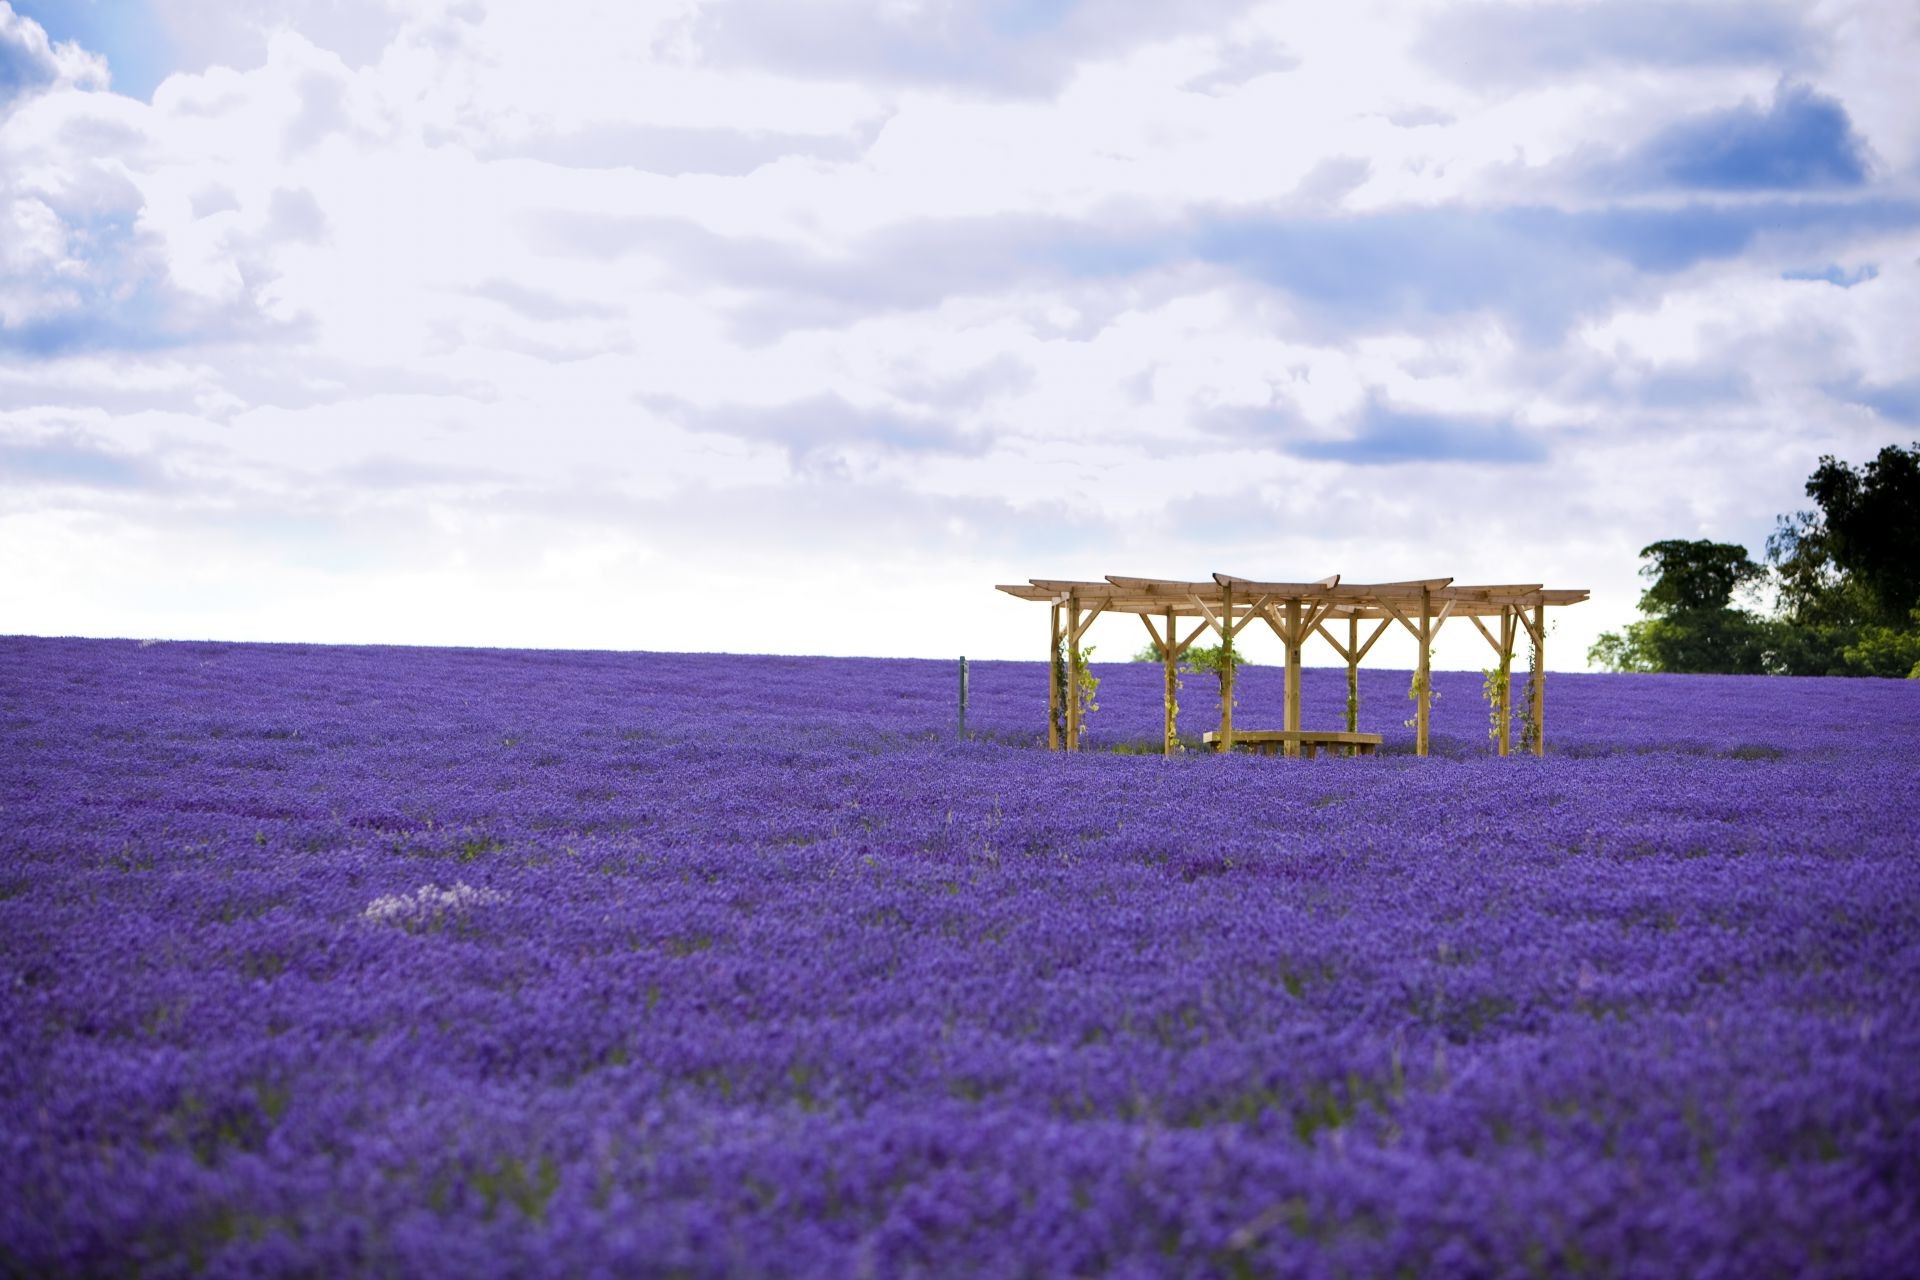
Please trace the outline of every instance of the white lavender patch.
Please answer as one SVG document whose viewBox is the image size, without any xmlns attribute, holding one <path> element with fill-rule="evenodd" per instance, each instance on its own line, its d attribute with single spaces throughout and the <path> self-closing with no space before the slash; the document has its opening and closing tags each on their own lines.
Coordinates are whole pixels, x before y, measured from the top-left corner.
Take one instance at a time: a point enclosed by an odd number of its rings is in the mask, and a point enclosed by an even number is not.
<svg viewBox="0 0 1920 1280">
<path fill-rule="evenodd" d="M 384 895 L 373 900 L 362 912 L 361 919 L 370 924 L 395 926 L 414 931 L 432 930 L 465 918 L 473 908 L 507 901 L 508 895 L 502 892 L 456 882 L 451 888 L 444 888 L 431 884 L 423 885 L 411 893 Z"/>
</svg>

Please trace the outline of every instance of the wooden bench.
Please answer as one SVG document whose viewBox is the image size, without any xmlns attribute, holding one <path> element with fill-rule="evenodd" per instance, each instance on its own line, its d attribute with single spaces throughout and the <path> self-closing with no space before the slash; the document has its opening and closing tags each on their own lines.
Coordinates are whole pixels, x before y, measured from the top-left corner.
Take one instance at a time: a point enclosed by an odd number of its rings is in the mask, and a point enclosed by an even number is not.
<svg viewBox="0 0 1920 1280">
<path fill-rule="evenodd" d="M 1232 736 L 1235 747 L 1243 745 L 1260 754 L 1274 755 L 1288 742 L 1297 743 L 1303 756 L 1311 759 L 1322 746 L 1328 749 L 1347 748 L 1348 754 L 1373 755 L 1383 740 L 1382 735 L 1341 731 L 1278 730 L 1274 731 L 1236 730 Z M 1210 749 L 1217 751 L 1221 748 L 1221 735 L 1217 732 L 1207 732 L 1203 739 Z"/>
</svg>

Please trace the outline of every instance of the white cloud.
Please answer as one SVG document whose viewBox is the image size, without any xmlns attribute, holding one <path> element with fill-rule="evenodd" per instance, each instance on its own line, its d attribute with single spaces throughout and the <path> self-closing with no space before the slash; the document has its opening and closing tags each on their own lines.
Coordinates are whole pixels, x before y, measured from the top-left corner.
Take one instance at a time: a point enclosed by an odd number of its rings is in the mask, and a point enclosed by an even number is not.
<svg viewBox="0 0 1920 1280">
<path fill-rule="evenodd" d="M 1305 25 L 1288 6 L 1125 7 L 1096 34 L 1093 8 L 1063 5 L 1056 23 L 997 30 L 966 6 L 834 6 L 813 36 L 772 44 L 750 4 L 291 4 L 243 19 L 195 0 L 154 0 L 182 50 L 149 104 L 106 92 L 101 61 L 4 10 L 0 35 L 28 59 L 0 114 L 0 451 L 0 549 L 27 570 L 0 583 L 0 607 L 29 631 L 1030 656 L 1036 622 L 989 586 L 1032 575 L 1236 572 L 1545 579 L 1598 592 L 1567 618 L 1551 661 L 1576 667 L 1592 634 L 1631 610 L 1637 547 L 1667 535 L 1758 540 L 1825 450 L 1856 458 L 1911 429 L 1875 413 L 1872 391 L 1912 378 L 1920 151 L 1894 50 L 1916 43 L 1895 5 L 1832 5 L 1733 41 L 1706 6 L 1677 46 L 1652 49 L 1588 5 L 1566 10 L 1613 42 L 1577 59 L 1536 9 L 1376 2 L 1327 10 Z M 1784 76 L 1843 109 L 1876 161 L 1863 187 L 1820 197 L 1597 193 L 1582 177 L 1678 121 L 1772 100 Z M 704 604 L 730 585 L 759 591 L 782 621 L 774 632 L 730 631 Z M 913 615 L 864 589 L 830 610 L 821 603 L 882 573 L 926 583 Z M 1516 30 L 1504 53 L 1460 32 Z"/>
</svg>

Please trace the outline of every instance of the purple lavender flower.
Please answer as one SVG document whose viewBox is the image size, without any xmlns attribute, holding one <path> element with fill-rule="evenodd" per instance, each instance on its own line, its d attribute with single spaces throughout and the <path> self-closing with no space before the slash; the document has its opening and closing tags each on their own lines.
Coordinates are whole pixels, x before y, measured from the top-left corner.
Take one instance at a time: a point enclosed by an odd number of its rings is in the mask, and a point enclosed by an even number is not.
<svg viewBox="0 0 1920 1280">
<path fill-rule="evenodd" d="M 1381 756 L 1310 761 L 1126 754 L 1098 749 L 1159 741 L 1159 669 L 1110 666 L 1083 754 L 1045 753 L 1045 670 L 1038 664 L 974 663 L 968 742 L 954 743 L 951 665 L 902 661 L 11 640 L 0 648 L 0 1274 L 834 1275 L 1914 1275 L 1920 1252 L 1920 683 L 1710 677 L 1550 676 L 1547 759 L 1490 755 L 1476 673 L 1437 673 L 1433 759 L 1412 757 L 1401 672 L 1362 672 L 1362 726 L 1387 735 Z M 1305 722 L 1342 722 L 1344 672 L 1307 671 Z M 1245 670 L 1237 721 L 1278 719 L 1280 672 Z M 1189 697 L 1182 728 L 1206 729 L 1210 710 Z"/>
</svg>

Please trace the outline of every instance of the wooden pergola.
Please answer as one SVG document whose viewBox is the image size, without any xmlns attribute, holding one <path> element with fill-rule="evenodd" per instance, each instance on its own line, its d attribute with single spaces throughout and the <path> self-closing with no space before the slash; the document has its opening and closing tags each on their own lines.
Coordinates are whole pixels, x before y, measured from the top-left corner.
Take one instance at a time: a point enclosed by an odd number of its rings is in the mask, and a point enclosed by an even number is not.
<svg viewBox="0 0 1920 1280">
<path fill-rule="evenodd" d="M 1337 575 L 1314 582 L 1269 582 L 1216 573 L 1210 580 L 1194 582 L 1115 576 L 1099 581 L 1031 579 L 1027 585 L 1001 585 L 998 591 L 1050 605 L 1049 690 L 1049 748 L 1078 751 L 1081 732 L 1079 698 L 1067 693 L 1080 687 L 1081 640 L 1095 619 L 1108 612 L 1138 615 L 1163 656 L 1165 676 L 1165 752 L 1176 751 L 1176 666 L 1193 644 L 1209 631 L 1218 636 L 1224 651 L 1219 742 L 1228 751 L 1233 745 L 1233 646 L 1236 637 L 1256 619 L 1264 620 L 1286 647 L 1284 728 L 1300 731 L 1302 649 L 1312 635 L 1323 637 L 1347 663 L 1350 697 L 1357 699 L 1358 664 L 1395 621 L 1410 631 L 1419 646 L 1414 688 L 1416 707 L 1416 753 L 1429 755 L 1431 647 L 1449 618 L 1466 617 L 1494 649 L 1498 662 L 1499 755 L 1511 753 L 1508 702 L 1515 642 L 1523 630 L 1534 643 L 1531 738 L 1534 755 L 1544 754 L 1544 666 L 1545 608 L 1585 602 L 1587 590 L 1545 588 L 1540 584 L 1456 585 L 1448 578 L 1369 584 L 1343 584 Z M 1068 670 L 1065 690 L 1055 661 L 1064 641 Z M 1285 754 L 1298 755 L 1299 744 L 1289 741 Z M 1058 723 L 1064 698 L 1064 742 Z M 1182 638 L 1183 621 L 1197 624 Z"/>
</svg>

